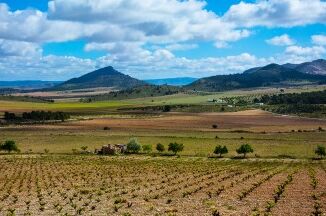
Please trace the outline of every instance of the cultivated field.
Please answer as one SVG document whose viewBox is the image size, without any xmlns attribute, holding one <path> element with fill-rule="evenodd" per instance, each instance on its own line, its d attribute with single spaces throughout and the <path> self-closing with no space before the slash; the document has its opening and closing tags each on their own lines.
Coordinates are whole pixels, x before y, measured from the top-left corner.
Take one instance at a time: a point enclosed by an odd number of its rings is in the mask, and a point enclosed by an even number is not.
<svg viewBox="0 0 326 216">
<path fill-rule="evenodd" d="M 253 146 L 255 151 L 251 156 L 264 157 L 281 157 L 310 158 L 314 156 L 314 150 L 317 145 L 326 144 L 326 132 L 318 131 L 319 127 L 326 128 L 326 121 L 276 115 L 257 110 L 232 113 L 172 113 L 152 116 L 142 115 L 124 115 L 54 124 L 18 125 L 11 125 L 0 128 L 0 140 L 12 139 L 16 141 L 23 153 L 44 153 L 45 148 L 52 153 L 60 153 L 71 154 L 73 149 L 79 149 L 83 146 L 87 146 L 92 151 L 106 144 L 116 144 L 127 143 L 130 138 L 136 137 L 141 144 L 150 144 L 155 148 L 156 143 L 161 143 L 166 146 L 171 142 L 184 143 L 185 149 L 180 154 L 186 156 L 202 156 L 206 157 L 212 153 L 216 145 L 227 145 L 230 153 L 225 156 L 232 157 L 237 155 L 235 151 L 241 144 L 247 143 Z M 217 125 L 217 129 L 212 128 L 213 123 Z M 103 130 L 106 126 L 111 130 Z"/>
<path fill-rule="evenodd" d="M 51 156 L 1 156 L 0 161 L 1 165 L 0 186 L 0 215 L 131 215 L 278 215 L 324 215 L 326 211 L 326 164 L 320 162 L 278 161 L 243 161 L 239 160 L 227 161 L 199 158 L 159 158 L 139 157 Z"/>
</svg>

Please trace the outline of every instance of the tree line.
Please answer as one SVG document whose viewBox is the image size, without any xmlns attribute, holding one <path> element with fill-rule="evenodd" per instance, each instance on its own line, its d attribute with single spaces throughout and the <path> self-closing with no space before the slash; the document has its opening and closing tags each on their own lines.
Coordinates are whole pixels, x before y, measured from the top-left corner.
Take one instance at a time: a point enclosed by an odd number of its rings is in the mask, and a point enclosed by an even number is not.
<svg viewBox="0 0 326 216">
<path fill-rule="evenodd" d="M 5 112 L 4 117 L 5 120 L 8 121 L 48 121 L 55 120 L 62 121 L 62 122 L 70 118 L 70 115 L 67 113 L 62 112 L 42 111 L 33 111 L 29 112 L 25 112 L 20 116 L 16 115 L 15 113 Z"/>
<path fill-rule="evenodd" d="M 321 104 L 326 104 L 326 90 L 322 91 L 311 92 L 295 93 L 284 94 L 272 95 L 264 95 L 260 98 L 255 98 L 254 101 L 256 103 L 263 103 L 271 105 L 284 104 L 316 104 L 314 105 Z"/>
</svg>

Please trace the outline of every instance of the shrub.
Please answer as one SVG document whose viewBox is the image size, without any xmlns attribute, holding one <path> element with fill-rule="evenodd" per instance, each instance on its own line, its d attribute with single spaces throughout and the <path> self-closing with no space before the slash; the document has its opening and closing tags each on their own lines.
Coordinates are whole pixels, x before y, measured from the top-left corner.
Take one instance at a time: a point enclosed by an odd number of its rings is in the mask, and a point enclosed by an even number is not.
<svg viewBox="0 0 326 216">
<path fill-rule="evenodd" d="M 171 106 L 170 105 L 166 105 L 164 106 L 162 111 L 165 112 L 170 112 L 171 110 Z"/>
<path fill-rule="evenodd" d="M 142 147 L 144 152 L 148 153 L 152 152 L 152 145 L 143 145 Z"/>
<path fill-rule="evenodd" d="M 6 151 L 10 153 L 13 151 L 15 152 L 19 152 L 20 151 L 17 146 L 15 142 L 16 141 L 8 140 L 6 141 L 5 142 L 5 143 L 0 146 L 0 150 Z"/>
<path fill-rule="evenodd" d="M 156 145 L 156 150 L 159 152 L 164 152 L 165 150 L 165 146 L 163 144 L 159 143 Z"/>
<path fill-rule="evenodd" d="M 218 127 L 218 125 L 214 124 L 212 126 L 213 129 L 217 129 Z"/>
<path fill-rule="evenodd" d="M 324 146 L 318 145 L 316 149 L 315 150 L 315 154 L 317 154 L 321 158 L 325 156 L 326 156 L 326 151 Z"/>
<path fill-rule="evenodd" d="M 244 156 L 244 158 L 246 158 L 246 154 L 249 153 L 253 153 L 254 151 L 252 147 L 248 144 L 244 144 L 242 145 L 235 151 L 239 154 L 243 154 Z"/>
<path fill-rule="evenodd" d="M 105 130 L 110 130 L 110 128 L 106 126 L 102 129 Z"/>
<path fill-rule="evenodd" d="M 127 145 L 127 152 L 132 153 L 137 153 L 141 150 L 141 146 L 136 138 L 132 138 Z"/>
<path fill-rule="evenodd" d="M 174 142 L 175 143 L 170 143 L 168 147 L 168 151 L 172 151 L 175 155 L 179 152 L 183 151 L 184 147 L 184 146 L 185 145 L 181 144 Z"/>
<path fill-rule="evenodd" d="M 88 148 L 88 146 L 82 146 L 81 149 L 82 150 L 85 152 Z"/>
<path fill-rule="evenodd" d="M 226 146 L 223 146 L 223 147 L 220 145 L 216 146 L 216 147 L 214 151 L 214 154 L 219 154 L 219 157 L 222 157 L 223 154 L 227 154 L 228 152 L 228 150 Z"/>
</svg>

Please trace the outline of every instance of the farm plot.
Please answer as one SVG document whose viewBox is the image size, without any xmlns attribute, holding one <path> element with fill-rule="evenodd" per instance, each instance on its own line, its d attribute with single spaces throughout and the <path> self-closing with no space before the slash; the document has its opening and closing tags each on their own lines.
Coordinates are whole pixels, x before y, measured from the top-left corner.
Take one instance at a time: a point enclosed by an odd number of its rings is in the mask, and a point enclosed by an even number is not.
<svg viewBox="0 0 326 216">
<path fill-rule="evenodd" d="M 1 156 L 0 161 L 0 215 L 267 215 L 290 215 L 289 211 L 297 212 L 304 211 L 308 215 L 318 212 L 325 213 L 324 201 L 325 197 L 325 164 L 293 161 L 266 161 L 214 160 L 202 158 L 171 158 L 131 156 L 127 157 L 64 156 Z M 296 199 L 300 193 L 301 199 Z"/>
</svg>

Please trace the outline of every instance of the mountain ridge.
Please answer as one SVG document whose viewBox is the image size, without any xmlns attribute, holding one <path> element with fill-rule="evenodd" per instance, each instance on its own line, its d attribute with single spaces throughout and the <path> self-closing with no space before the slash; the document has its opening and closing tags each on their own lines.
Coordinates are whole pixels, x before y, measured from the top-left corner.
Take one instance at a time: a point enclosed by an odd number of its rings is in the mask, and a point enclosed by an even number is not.
<svg viewBox="0 0 326 216">
<path fill-rule="evenodd" d="M 49 90 L 67 90 L 82 89 L 89 88 L 106 87 L 110 87 L 114 88 L 118 90 L 136 87 L 137 86 L 145 85 L 145 82 L 124 74 L 116 70 L 111 66 L 106 66 L 108 67 L 101 68 L 81 76 L 77 78 L 73 78 L 54 87 Z"/>
</svg>

